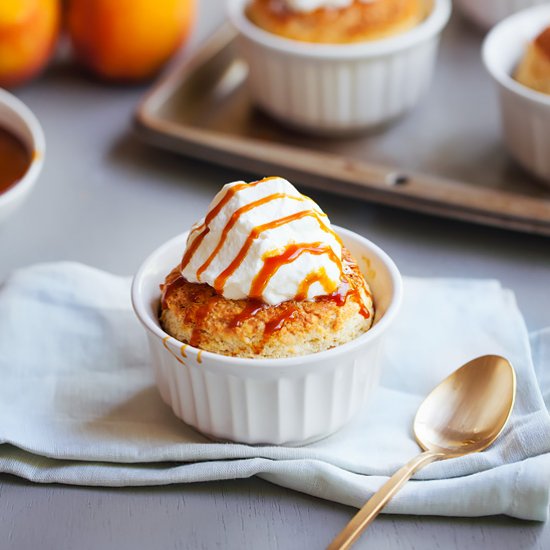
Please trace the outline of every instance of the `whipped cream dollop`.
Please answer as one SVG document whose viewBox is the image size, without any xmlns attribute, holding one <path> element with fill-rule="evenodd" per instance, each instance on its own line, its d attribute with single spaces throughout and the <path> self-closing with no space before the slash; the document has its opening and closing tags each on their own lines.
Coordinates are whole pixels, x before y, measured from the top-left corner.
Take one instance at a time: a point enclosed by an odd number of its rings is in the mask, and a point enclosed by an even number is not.
<svg viewBox="0 0 550 550">
<path fill-rule="evenodd" d="M 293 11 L 300 12 L 308 12 L 323 8 L 329 8 L 338 9 L 347 7 L 354 3 L 355 0 L 283 0 L 286 6 Z M 370 3 L 378 0 L 359 0 L 364 3 Z"/>
<path fill-rule="evenodd" d="M 236 182 L 226 184 L 213 199 L 204 218 L 192 227 L 181 263 L 181 273 L 186 280 L 196 283 L 207 283 L 228 299 L 258 299 L 271 305 L 294 299 L 309 300 L 336 292 L 342 280 L 342 242 L 331 228 L 329 219 L 314 201 L 298 192 L 294 186 L 283 178 L 272 177 L 250 183 Z"/>
</svg>

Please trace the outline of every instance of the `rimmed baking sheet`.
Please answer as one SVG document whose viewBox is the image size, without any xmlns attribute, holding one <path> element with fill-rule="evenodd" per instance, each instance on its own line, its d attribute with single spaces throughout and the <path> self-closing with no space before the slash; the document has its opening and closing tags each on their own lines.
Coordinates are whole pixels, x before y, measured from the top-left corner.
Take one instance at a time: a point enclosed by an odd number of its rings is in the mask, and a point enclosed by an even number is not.
<svg viewBox="0 0 550 550">
<path fill-rule="evenodd" d="M 229 26 L 222 26 L 190 60 L 176 68 L 149 91 L 136 112 L 136 126 L 140 134 L 151 143 L 209 161 L 263 175 L 281 175 L 301 185 L 406 209 L 537 234 L 550 235 L 550 191 L 511 161 L 501 142 L 496 91 L 483 69 L 480 58 L 481 33 L 455 16 L 444 33 L 431 91 L 414 110 L 392 125 L 375 133 L 339 138 L 314 137 L 290 130 L 254 107 L 246 87 L 247 65 L 236 56 L 233 46 L 235 35 Z"/>
</svg>

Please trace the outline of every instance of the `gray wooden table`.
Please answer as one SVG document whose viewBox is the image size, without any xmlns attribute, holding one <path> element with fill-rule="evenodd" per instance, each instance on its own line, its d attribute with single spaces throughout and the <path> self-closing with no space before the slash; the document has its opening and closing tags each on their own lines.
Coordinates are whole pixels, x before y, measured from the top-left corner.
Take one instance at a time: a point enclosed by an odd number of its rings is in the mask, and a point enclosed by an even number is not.
<svg viewBox="0 0 550 550">
<path fill-rule="evenodd" d="M 13 269 L 41 261 L 76 260 L 121 274 L 131 274 L 150 251 L 160 243 L 186 229 L 223 183 L 243 177 L 243 172 L 233 172 L 150 148 L 137 140 L 131 132 L 131 114 L 146 89 L 113 87 L 90 81 L 65 63 L 58 63 L 46 77 L 16 92 L 35 111 L 44 126 L 48 149 L 45 170 L 33 195 L 16 217 L 0 228 L 0 281 Z M 0 549 L 23 550 L 180 548 L 184 549 L 247 548 L 282 549 L 322 549 L 355 512 L 350 508 L 292 492 L 257 479 L 151 488 L 106 489 L 33 484 L 7 475 L 0 476 Z M 390 253 L 404 274 L 422 276 L 462 276 L 497 278 L 514 290 L 530 331 L 550 325 L 548 286 L 550 279 L 550 240 L 403 212 L 319 193 L 311 194 L 336 222 L 371 238 Z M 461 548 L 537 549 L 550 548 L 550 526 L 502 517 L 475 519 L 380 516 L 356 548 L 388 549 Z M 218 24 L 223 16 L 216 0 L 201 0 L 200 25 L 188 52 Z"/>
</svg>

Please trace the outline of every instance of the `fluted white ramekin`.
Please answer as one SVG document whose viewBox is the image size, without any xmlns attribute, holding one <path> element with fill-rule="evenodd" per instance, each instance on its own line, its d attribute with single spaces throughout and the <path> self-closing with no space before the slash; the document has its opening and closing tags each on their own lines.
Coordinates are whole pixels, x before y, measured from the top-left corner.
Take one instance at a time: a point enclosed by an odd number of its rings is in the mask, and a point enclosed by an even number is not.
<svg viewBox="0 0 550 550">
<path fill-rule="evenodd" d="M 24 201 L 29 195 L 35 184 L 42 169 L 45 153 L 45 138 L 40 124 L 29 108 L 16 97 L 0 87 L 0 126 L 10 131 L 20 139 L 32 153 L 31 163 L 25 175 L 14 185 L 7 190 L 0 194 L 0 223 L 7 219 Z"/>
<path fill-rule="evenodd" d="M 379 247 L 355 233 L 336 228 L 368 279 L 373 294 L 376 311 L 373 327 L 355 340 L 327 351 L 288 359 L 247 359 L 220 355 L 185 346 L 163 331 L 158 320 L 160 291 L 159 287 L 166 275 L 181 259 L 187 235 L 183 234 L 167 242 L 148 257 L 135 276 L 132 287 L 132 300 L 135 312 L 146 330 L 151 352 L 151 362 L 161 396 L 179 418 L 210 437 L 253 444 L 281 444 L 298 445 L 322 438 L 341 428 L 364 404 L 378 382 L 380 369 L 378 354 L 386 331 L 393 322 L 401 302 L 402 286 L 400 274 L 394 263 Z"/>
<path fill-rule="evenodd" d="M 462 13 L 480 27 L 484 29 L 489 29 L 505 18 L 521 10 L 548 2 L 548 0 L 454 0 Z"/>
<path fill-rule="evenodd" d="M 286 123 L 309 131 L 327 133 L 340 133 L 378 126 L 399 116 L 415 105 L 430 85 L 440 34 L 451 13 L 451 0 L 434 0 L 429 15 L 413 29 L 381 40 L 350 44 L 316 44 L 287 39 L 265 31 L 250 21 L 243 12 L 248 0 L 228 0 L 228 16 L 239 33 L 238 42 L 239 52 L 249 66 L 248 84 L 254 101 L 268 113 Z"/>
<path fill-rule="evenodd" d="M 537 6 L 514 14 L 497 25 L 487 36 L 483 45 L 483 59 L 486 68 L 497 84 L 500 103 L 504 142 L 510 154 L 525 168 L 546 183 L 550 185 L 550 96 L 531 89 L 517 82 L 512 76 L 517 65 L 526 50 L 527 45 L 546 27 L 550 25 L 550 3 L 543 6 Z"/>
</svg>

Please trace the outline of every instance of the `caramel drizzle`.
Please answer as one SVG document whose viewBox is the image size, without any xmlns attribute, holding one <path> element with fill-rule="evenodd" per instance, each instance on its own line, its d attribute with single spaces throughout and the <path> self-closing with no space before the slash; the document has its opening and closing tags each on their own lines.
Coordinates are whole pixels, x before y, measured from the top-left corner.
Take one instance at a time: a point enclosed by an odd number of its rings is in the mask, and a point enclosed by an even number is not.
<svg viewBox="0 0 550 550">
<path fill-rule="evenodd" d="M 262 348 L 264 347 L 267 339 L 275 332 L 281 330 L 286 322 L 294 317 L 298 310 L 297 306 L 290 305 L 284 309 L 284 310 L 278 317 L 270 321 L 265 324 L 264 333 L 262 343 Z"/>
<path fill-rule="evenodd" d="M 186 364 L 180 357 L 173 353 L 173 352 L 169 346 L 168 346 L 167 342 L 170 338 L 170 336 L 165 336 L 162 341 L 164 346 L 169 353 L 181 364 L 186 365 Z"/>
<path fill-rule="evenodd" d="M 180 357 L 174 353 L 167 343 L 171 336 L 165 336 L 162 341 L 165 348 L 181 365 L 187 366 L 185 361 Z M 187 358 L 187 354 L 186 354 L 185 350 L 188 346 L 187 344 L 183 344 L 180 348 L 180 353 L 183 358 Z M 202 364 L 202 350 L 199 350 L 197 354 L 197 363 Z"/>
<path fill-rule="evenodd" d="M 364 295 L 372 299 L 372 295 L 370 293 L 367 288 L 365 279 L 361 276 L 359 283 L 360 287 L 356 283 L 352 278 L 348 279 L 349 289 L 346 295 L 350 295 L 356 302 L 360 307 L 359 313 L 366 319 L 370 318 L 370 313 L 368 309 L 362 296 L 361 291 L 365 294 Z"/>
<path fill-rule="evenodd" d="M 256 239 L 264 232 L 281 226 L 302 218 L 311 217 L 317 221 L 322 230 L 332 235 L 334 232 L 324 224 L 319 215 L 319 213 L 313 210 L 303 210 L 288 216 L 274 220 L 265 224 L 260 225 L 253 228 L 242 247 L 237 255 L 227 268 L 216 278 L 213 285 L 216 291 L 221 294 L 228 279 L 238 268 L 242 263 L 248 252 Z"/>
<path fill-rule="evenodd" d="M 223 246 L 227 238 L 229 232 L 234 226 L 242 215 L 258 207 L 278 199 L 286 198 L 303 202 L 305 202 L 304 196 L 300 196 L 290 195 L 286 193 L 276 193 L 266 196 L 241 207 L 234 212 L 229 220 L 224 227 L 219 241 L 215 248 L 206 261 L 201 265 L 197 271 L 197 279 L 201 281 L 201 276 L 217 255 Z"/>
<path fill-rule="evenodd" d="M 219 300 L 219 297 L 214 297 L 203 305 L 199 307 L 195 315 L 194 323 L 194 327 L 189 341 L 189 345 L 196 347 L 200 347 L 201 338 L 205 322 L 211 310 Z"/>
<path fill-rule="evenodd" d="M 313 243 L 293 243 L 287 246 L 282 253 L 264 258 L 263 266 L 253 280 L 250 288 L 249 295 L 251 298 L 260 299 L 270 281 L 277 271 L 284 265 L 290 264 L 299 258 L 302 254 L 307 253 L 313 255 L 321 255 L 326 254 L 333 263 L 335 263 L 341 274 L 342 270 L 342 264 L 340 259 L 329 245 L 319 242 Z M 334 285 L 330 285 L 330 281 L 324 271 L 324 278 L 320 279 L 324 287 L 328 286 L 327 292 L 332 292 L 334 289 Z M 309 274 L 300 286 L 298 292 L 300 295 L 300 290 L 304 282 L 310 277 Z M 314 282 L 312 281 L 307 288 Z"/>
<path fill-rule="evenodd" d="M 230 325 L 229 323 L 230 328 L 237 328 L 241 326 L 249 319 L 254 317 L 262 310 L 268 306 L 264 303 L 258 300 L 249 300 L 246 304 L 242 311 L 231 320 Z"/>
<path fill-rule="evenodd" d="M 313 284 L 317 282 L 320 283 L 327 295 L 334 292 L 332 279 L 329 278 L 324 267 L 321 267 L 319 270 L 311 272 L 303 279 L 298 288 L 298 290 L 294 300 L 299 301 L 306 300 L 310 289 Z"/>
<path fill-rule="evenodd" d="M 333 293 L 323 296 L 319 296 L 314 299 L 317 301 L 331 301 L 335 303 L 339 306 L 344 306 L 348 298 L 353 299 L 359 306 L 359 313 L 366 319 L 370 318 L 370 312 L 365 303 L 361 294 L 361 290 L 363 290 L 366 296 L 371 296 L 364 283 L 361 284 L 362 288 L 360 288 L 350 279 L 344 276 L 338 289 Z"/>
<path fill-rule="evenodd" d="M 207 214 L 202 224 L 196 228 L 192 230 L 192 233 L 201 231 L 188 247 L 181 261 L 180 270 L 183 271 L 190 261 L 196 251 L 210 230 L 209 225 L 215 217 L 219 214 L 222 209 L 239 191 L 253 187 L 275 178 L 276 177 L 268 177 L 249 183 L 240 183 L 233 186 L 228 189 L 225 194 L 220 200 Z"/>
</svg>

